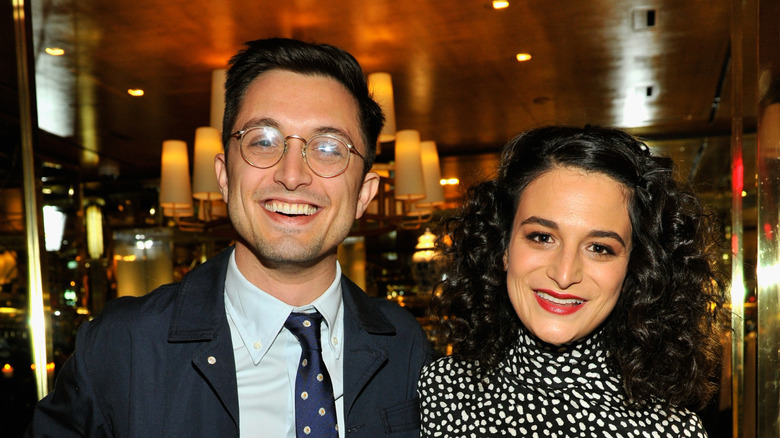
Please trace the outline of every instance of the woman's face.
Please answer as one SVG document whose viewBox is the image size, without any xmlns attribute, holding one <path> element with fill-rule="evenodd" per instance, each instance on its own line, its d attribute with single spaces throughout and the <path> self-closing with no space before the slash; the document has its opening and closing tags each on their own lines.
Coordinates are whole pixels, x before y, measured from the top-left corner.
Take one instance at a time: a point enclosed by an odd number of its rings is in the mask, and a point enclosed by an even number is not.
<svg viewBox="0 0 780 438">
<path fill-rule="evenodd" d="M 522 193 L 514 219 L 510 241 L 506 254 L 507 285 L 510 300 L 523 325 L 542 341 L 558 345 L 581 339 L 595 330 L 608 316 L 616 304 L 626 275 L 631 246 L 631 227 L 627 206 L 628 192 L 622 184 L 601 173 L 589 173 L 574 167 L 560 167 L 543 174 L 531 183 Z"/>
</svg>

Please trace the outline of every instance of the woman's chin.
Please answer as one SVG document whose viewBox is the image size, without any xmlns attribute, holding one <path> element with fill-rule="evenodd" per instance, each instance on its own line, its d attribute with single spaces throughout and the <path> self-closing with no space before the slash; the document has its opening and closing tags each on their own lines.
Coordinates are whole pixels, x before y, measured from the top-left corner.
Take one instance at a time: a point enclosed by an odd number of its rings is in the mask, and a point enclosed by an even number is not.
<svg viewBox="0 0 780 438">
<path fill-rule="evenodd" d="M 532 334 L 545 343 L 558 346 L 570 343 L 578 340 L 583 337 L 576 334 L 570 331 L 560 330 L 561 331 L 550 330 L 550 327 L 546 327 L 540 330 L 530 330 Z"/>
</svg>

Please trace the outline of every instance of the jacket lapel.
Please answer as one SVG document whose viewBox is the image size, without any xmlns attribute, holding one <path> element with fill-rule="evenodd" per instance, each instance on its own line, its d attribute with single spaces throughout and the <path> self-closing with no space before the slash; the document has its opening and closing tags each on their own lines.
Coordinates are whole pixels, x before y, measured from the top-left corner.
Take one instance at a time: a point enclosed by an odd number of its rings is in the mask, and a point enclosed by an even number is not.
<svg viewBox="0 0 780 438">
<path fill-rule="evenodd" d="M 395 335 L 395 328 L 372 303 L 370 298 L 356 285 L 346 277 L 342 275 L 342 290 L 345 312 L 344 318 L 345 336 L 344 385 L 344 405 L 345 415 L 348 416 L 358 394 L 360 394 L 366 384 L 386 361 L 388 355 L 386 351 L 375 342 L 374 335 Z"/>
<path fill-rule="evenodd" d="M 224 305 L 224 286 L 229 258 L 232 252 L 232 248 L 222 252 L 186 276 L 178 289 L 168 335 L 168 341 L 172 343 L 183 343 L 202 342 L 192 357 L 192 362 L 219 398 L 238 428 L 238 400 L 235 364 L 231 338 Z"/>
</svg>

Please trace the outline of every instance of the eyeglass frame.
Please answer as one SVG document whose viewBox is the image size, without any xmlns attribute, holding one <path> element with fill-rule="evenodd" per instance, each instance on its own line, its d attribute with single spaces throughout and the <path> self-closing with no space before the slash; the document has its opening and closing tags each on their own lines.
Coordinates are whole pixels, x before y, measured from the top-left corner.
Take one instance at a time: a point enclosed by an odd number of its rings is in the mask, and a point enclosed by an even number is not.
<svg viewBox="0 0 780 438">
<path fill-rule="evenodd" d="M 243 160 L 252 167 L 259 169 L 268 169 L 274 167 L 282 160 L 289 150 L 288 139 L 296 139 L 302 141 L 301 155 L 308 168 L 316 175 L 322 178 L 334 178 L 344 173 L 348 168 L 350 160 L 350 155 L 347 155 L 346 163 L 341 171 L 332 175 L 325 176 L 314 170 L 308 161 L 306 153 L 308 146 L 312 139 L 320 137 L 327 137 L 338 141 L 347 146 L 348 152 L 356 154 L 363 162 L 365 167 L 366 161 L 365 157 L 358 151 L 356 147 L 338 136 L 329 133 L 315 134 L 307 140 L 303 136 L 295 135 L 284 136 L 283 141 L 284 147 L 283 151 L 278 158 L 273 164 L 266 166 L 260 166 L 253 163 L 244 155 L 242 144 L 243 138 L 246 133 L 255 129 L 273 129 L 283 136 L 284 134 L 276 127 L 269 125 L 256 125 L 236 131 L 229 136 L 235 138 L 239 143 L 239 152 Z"/>
</svg>

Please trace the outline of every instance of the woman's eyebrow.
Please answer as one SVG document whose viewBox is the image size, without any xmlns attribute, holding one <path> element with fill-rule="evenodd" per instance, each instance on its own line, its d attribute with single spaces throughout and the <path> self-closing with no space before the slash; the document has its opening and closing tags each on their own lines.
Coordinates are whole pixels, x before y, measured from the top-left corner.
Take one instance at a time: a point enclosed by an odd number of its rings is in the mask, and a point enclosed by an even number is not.
<svg viewBox="0 0 780 438">
<path fill-rule="evenodd" d="M 535 216 L 531 216 L 524 220 L 520 225 L 533 224 L 537 224 L 544 227 L 556 230 L 560 229 L 559 228 L 558 224 L 551 220 L 542 218 Z M 625 242 L 619 234 L 613 231 L 599 230 L 594 230 L 588 233 L 588 237 L 610 238 L 614 239 L 620 243 L 625 249 L 626 245 Z"/>
</svg>

